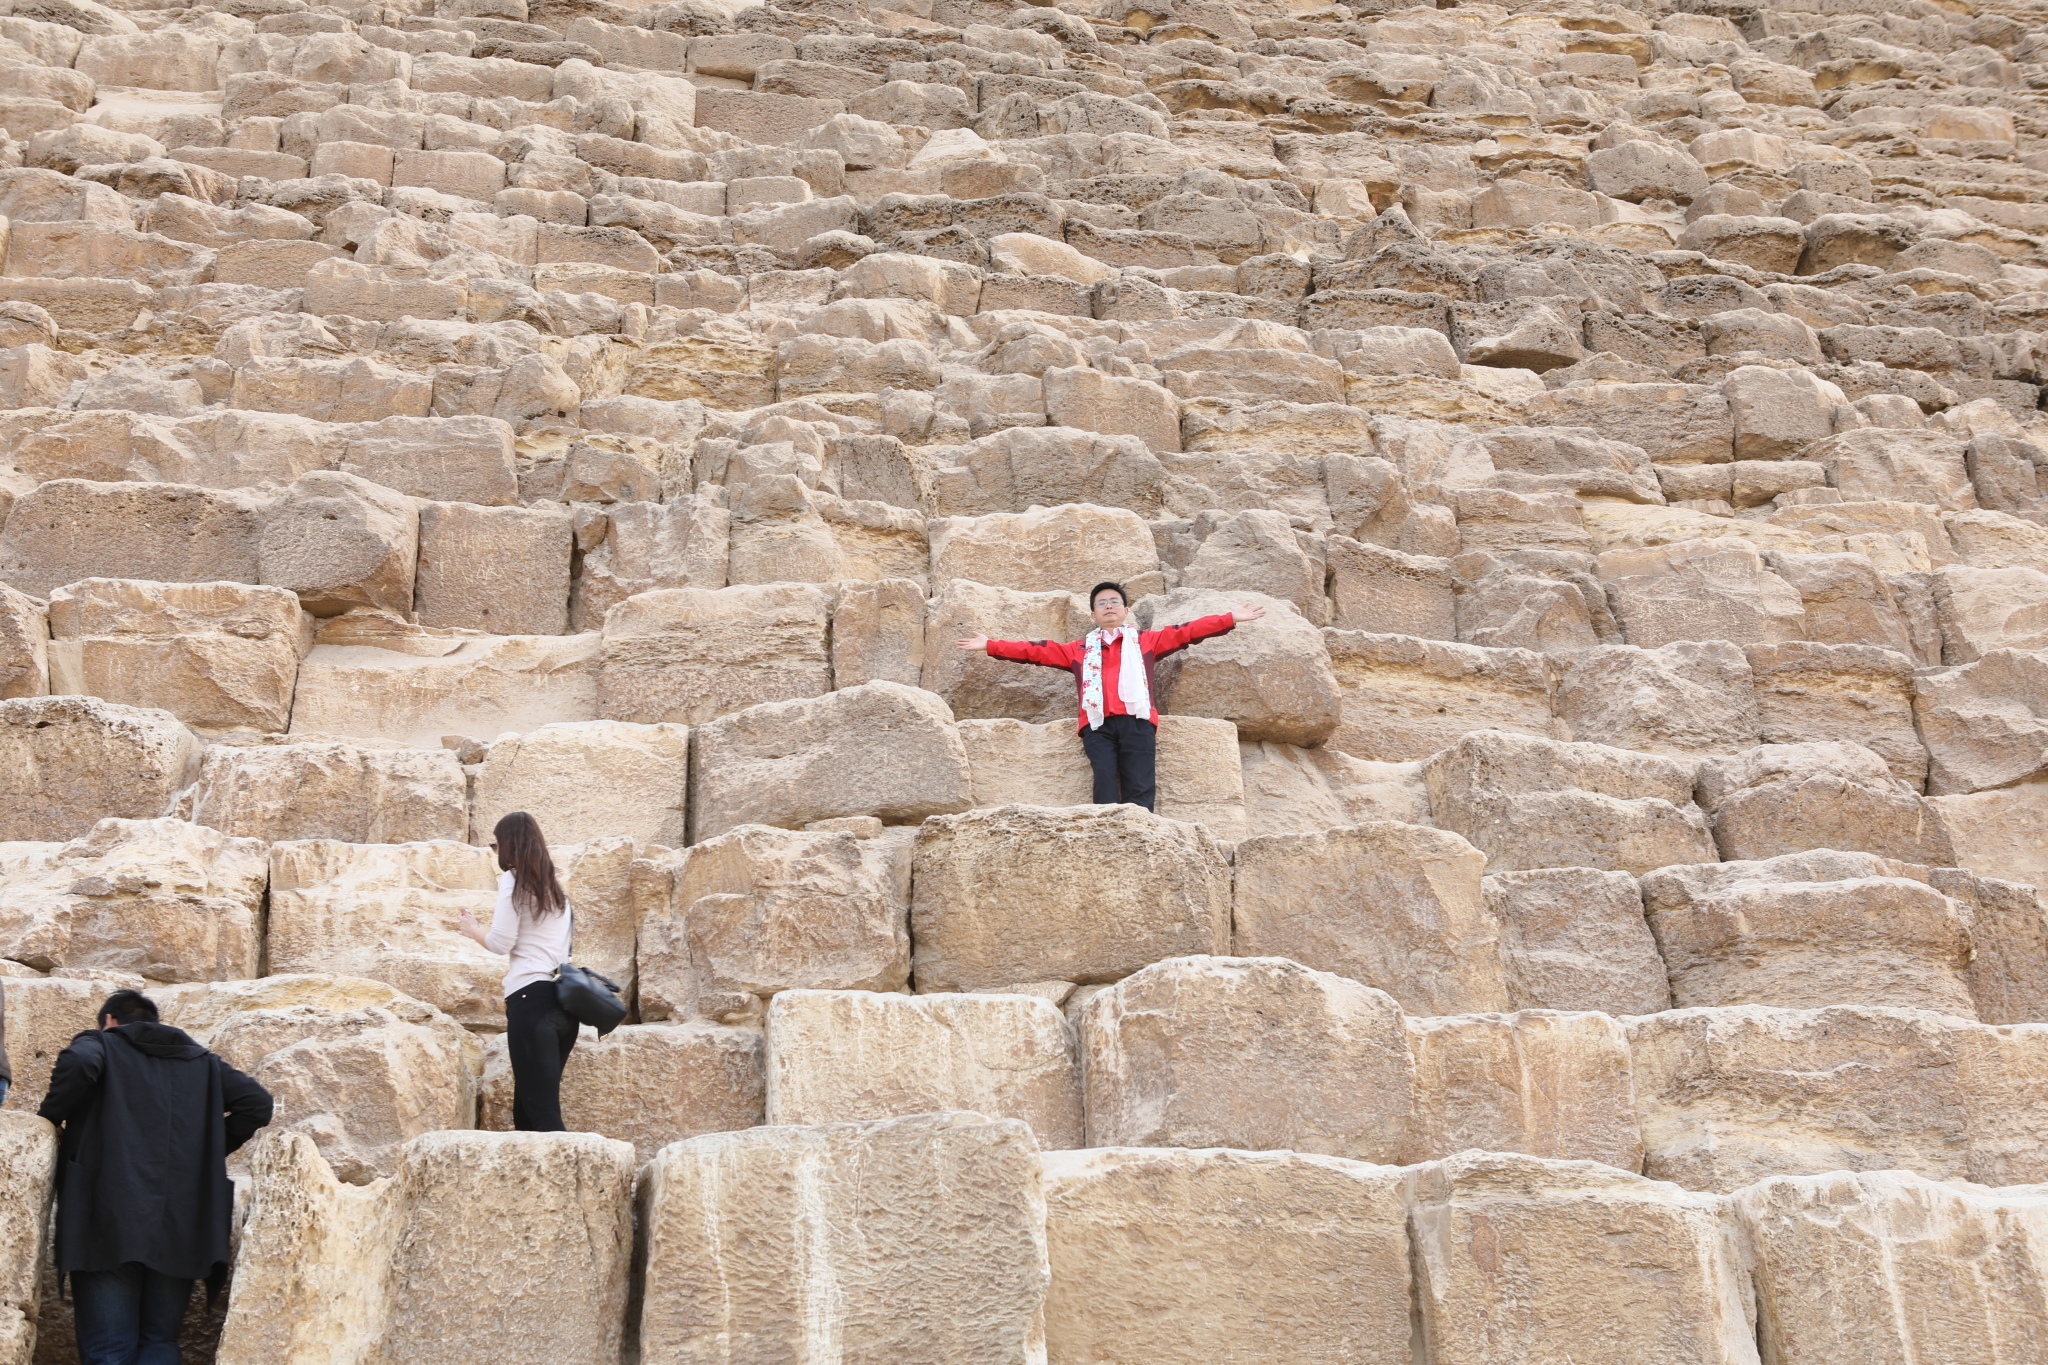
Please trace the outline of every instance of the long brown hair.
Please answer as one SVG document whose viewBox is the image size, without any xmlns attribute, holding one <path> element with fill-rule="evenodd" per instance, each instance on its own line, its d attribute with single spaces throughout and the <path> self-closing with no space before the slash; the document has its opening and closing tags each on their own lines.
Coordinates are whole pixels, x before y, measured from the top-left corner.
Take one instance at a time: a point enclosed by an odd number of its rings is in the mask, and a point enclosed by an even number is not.
<svg viewBox="0 0 2048 1365">
<path fill-rule="evenodd" d="M 498 820 L 493 832 L 499 868 L 513 872 L 514 879 L 513 904 L 521 913 L 536 919 L 559 913 L 568 901 L 558 880 L 548 848 L 535 817 L 525 812 L 513 812 Z"/>
</svg>

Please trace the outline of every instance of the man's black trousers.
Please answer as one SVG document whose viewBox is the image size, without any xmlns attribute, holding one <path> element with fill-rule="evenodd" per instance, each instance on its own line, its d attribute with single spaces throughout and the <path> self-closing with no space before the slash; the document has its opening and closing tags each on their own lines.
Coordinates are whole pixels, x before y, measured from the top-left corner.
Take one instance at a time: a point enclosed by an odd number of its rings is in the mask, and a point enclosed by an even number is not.
<svg viewBox="0 0 2048 1365">
<path fill-rule="evenodd" d="M 1097 804 L 1133 803 L 1150 811 L 1155 809 L 1156 751 L 1156 727 L 1151 721 L 1122 714 L 1106 715 L 1100 728 L 1082 728 L 1081 739 L 1093 770 L 1093 801 Z"/>
</svg>

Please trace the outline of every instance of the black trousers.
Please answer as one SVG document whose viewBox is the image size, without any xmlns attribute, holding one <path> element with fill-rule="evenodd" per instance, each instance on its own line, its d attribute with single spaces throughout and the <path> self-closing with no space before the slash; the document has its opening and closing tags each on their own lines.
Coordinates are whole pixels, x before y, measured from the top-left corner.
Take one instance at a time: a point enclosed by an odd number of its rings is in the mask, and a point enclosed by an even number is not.
<svg viewBox="0 0 2048 1365">
<path fill-rule="evenodd" d="M 1106 715 L 1100 728 L 1084 728 L 1080 735 L 1093 770 L 1093 801 L 1097 804 L 1132 803 L 1151 811 L 1155 809 L 1156 753 L 1156 727 L 1151 721 L 1121 714 Z"/>
<path fill-rule="evenodd" d="M 565 1131 L 560 1105 L 559 1089 L 563 1070 L 577 1040 L 578 1022 L 559 1006 L 554 980 L 531 983 L 506 998 L 508 1057 L 514 1080 L 513 1128 L 518 1131 L 551 1132 Z"/>
</svg>

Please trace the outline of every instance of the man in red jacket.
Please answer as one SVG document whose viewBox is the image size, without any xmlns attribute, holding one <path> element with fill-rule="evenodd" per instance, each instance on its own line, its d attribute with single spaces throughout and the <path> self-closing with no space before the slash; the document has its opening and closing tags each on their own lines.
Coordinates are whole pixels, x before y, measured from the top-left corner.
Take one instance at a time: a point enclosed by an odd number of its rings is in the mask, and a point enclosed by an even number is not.
<svg viewBox="0 0 2048 1365">
<path fill-rule="evenodd" d="M 1152 811 L 1155 806 L 1157 708 L 1153 703 L 1155 661 L 1202 639 L 1229 632 L 1238 622 L 1261 619 L 1265 609 L 1252 606 L 1167 628 L 1142 632 L 1128 623 L 1127 595 L 1120 584 L 1104 581 L 1090 591 L 1091 615 L 1097 626 L 1081 641 L 1058 643 L 1043 641 L 992 641 L 983 633 L 955 642 L 963 650 L 986 652 L 989 657 L 1062 669 L 1075 675 L 1080 706 L 1080 735 L 1094 774 L 1093 799 L 1096 804 L 1133 803 Z"/>
</svg>

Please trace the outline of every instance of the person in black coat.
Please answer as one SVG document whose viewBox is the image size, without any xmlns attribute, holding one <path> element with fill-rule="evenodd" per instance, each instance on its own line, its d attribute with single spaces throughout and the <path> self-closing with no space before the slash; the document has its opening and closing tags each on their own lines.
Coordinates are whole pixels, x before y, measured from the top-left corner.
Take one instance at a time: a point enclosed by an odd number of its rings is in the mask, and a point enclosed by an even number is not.
<svg viewBox="0 0 2048 1365">
<path fill-rule="evenodd" d="M 233 1193 L 223 1160 L 270 1121 L 274 1105 L 268 1091 L 178 1029 L 159 1022 L 156 1004 L 138 992 L 123 990 L 101 1006 L 98 1029 L 79 1033 L 57 1058 L 39 1115 L 60 1125 L 55 1254 L 59 1276 L 70 1276 L 82 1365 L 179 1365 L 178 1336 L 194 1280 L 205 1278 L 216 1292 L 228 1269 Z"/>
</svg>

